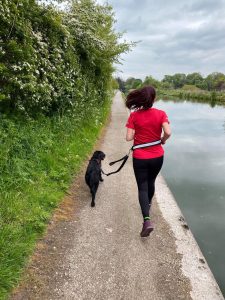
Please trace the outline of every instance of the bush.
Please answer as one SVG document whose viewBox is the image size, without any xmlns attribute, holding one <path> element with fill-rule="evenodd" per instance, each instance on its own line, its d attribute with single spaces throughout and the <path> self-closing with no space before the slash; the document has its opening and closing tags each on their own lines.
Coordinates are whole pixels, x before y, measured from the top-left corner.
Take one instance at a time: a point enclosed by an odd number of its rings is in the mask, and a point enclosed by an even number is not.
<svg viewBox="0 0 225 300">
<path fill-rule="evenodd" d="M 190 85 L 186 84 L 182 87 L 182 90 L 186 91 L 195 92 L 201 92 L 202 90 L 194 85 Z"/>
<path fill-rule="evenodd" d="M 33 0 L 3 0 L 0 5 L 0 97 L 0 111 L 12 114 L 19 112 L 29 116 L 35 116 L 41 113 L 51 115 L 57 112 L 62 114 L 66 111 L 76 111 L 77 107 L 84 109 L 90 106 L 100 105 L 104 102 L 111 80 L 113 69 L 112 64 L 117 61 L 120 54 L 128 50 L 130 45 L 126 43 L 118 43 L 119 34 L 115 33 L 113 29 L 114 18 L 111 6 L 99 6 L 93 0 L 72 1 L 68 12 L 58 11 L 52 6 L 44 6 Z"/>
</svg>

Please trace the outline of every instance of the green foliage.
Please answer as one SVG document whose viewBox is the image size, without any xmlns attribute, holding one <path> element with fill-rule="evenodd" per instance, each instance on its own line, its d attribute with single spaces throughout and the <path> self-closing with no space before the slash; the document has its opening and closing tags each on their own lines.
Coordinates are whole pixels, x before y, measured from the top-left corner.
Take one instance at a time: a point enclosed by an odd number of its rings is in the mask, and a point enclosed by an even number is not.
<svg viewBox="0 0 225 300">
<path fill-rule="evenodd" d="M 185 81 L 187 85 L 193 85 L 199 88 L 204 88 L 204 79 L 200 73 L 195 72 L 195 73 L 188 74 Z"/>
<path fill-rule="evenodd" d="M 112 78 L 111 83 L 112 89 L 114 90 L 118 90 L 119 89 L 119 85 L 118 81 L 114 78 Z"/>
<path fill-rule="evenodd" d="M 218 91 L 225 90 L 225 75 L 222 73 L 215 72 L 208 75 L 205 80 L 206 81 L 207 89 L 210 91 L 216 90 Z"/>
<path fill-rule="evenodd" d="M 215 90 L 217 91 L 221 91 L 225 90 L 225 75 L 222 73 L 215 72 L 210 74 L 204 78 L 200 73 L 194 72 L 196 73 L 186 74 L 188 75 L 183 74 L 165 75 L 162 81 L 164 83 L 170 84 L 170 88 L 174 89 L 181 88 L 185 85 L 191 85 L 195 86 L 200 89 L 205 90 L 211 91 Z"/>
<path fill-rule="evenodd" d="M 130 91 L 128 90 L 136 89 L 142 86 L 142 80 L 140 79 L 136 79 L 132 77 L 129 77 L 125 82 L 125 84 L 124 82 L 126 92 Z"/>
<path fill-rule="evenodd" d="M 160 89 L 162 89 L 169 90 L 173 88 L 173 84 L 169 82 L 163 81 L 161 81 L 160 84 Z"/>
<path fill-rule="evenodd" d="M 159 90 L 158 93 L 160 95 L 165 95 L 170 97 L 177 98 L 194 101 L 208 103 L 213 107 L 217 104 L 225 105 L 225 93 L 218 92 L 214 91 L 208 92 L 210 91 L 205 91 L 197 88 L 194 86 L 190 86 L 194 88 L 191 89 L 189 85 L 188 87 L 186 84 L 186 88 L 179 89 L 173 90 L 174 89 L 166 90 Z"/>
<path fill-rule="evenodd" d="M 146 76 L 146 77 L 142 84 L 139 85 L 138 88 L 145 86 L 150 85 L 156 88 L 158 95 L 165 95 L 190 100 L 188 99 L 195 100 L 210 103 L 211 106 L 215 106 L 217 104 L 225 104 L 225 75 L 221 73 L 214 73 L 210 74 L 205 78 L 202 77 L 200 73 L 192 73 L 187 75 L 180 73 L 179 74 L 169 75 L 164 76 L 163 80 L 159 81 L 151 76 Z M 123 84 L 127 93 L 131 88 L 133 83 L 139 80 L 131 77 L 125 81 L 121 81 Z"/>
<path fill-rule="evenodd" d="M 210 74 L 204 78 L 200 73 L 195 72 L 189 74 L 177 73 L 173 75 L 165 75 L 163 79 L 160 82 L 151 76 L 146 76 L 146 77 L 142 84 L 138 85 L 138 89 L 143 86 L 150 85 L 154 87 L 159 90 L 168 90 L 166 91 L 177 89 L 180 91 L 180 89 L 191 92 L 197 92 L 199 98 L 204 94 L 203 91 L 208 91 L 213 95 L 214 90 L 217 96 L 215 97 L 218 99 L 224 99 L 225 85 L 225 74 L 216 72 Z M 132 77 L 127 79 L 124 83 L 125 87 L 129 87 L 135 82 L 139 80 Z M 218 96 L 218 92 L 222 94 Z M 210 100 L 213 97 L 209 96 Z M 135 86 L 131 88 L 136 88 Z"/>
<path fill-rule="evenodd" d="M 177 73 L 172 76 L 168 75 L 165 75 L 165 76 L 163 80 L 163 82 L 168 82 L 168 83 L 172 84 L 175 89 L 177 88 L 181 88 L 186 82 L 186 75 L 182 73 Z"/>
<path fill-rule="evenodd" d="M 201 91 L 201 89 L 200 89 L 194 85 L 189 84 L 185 84 L 182 88 L 182 90 L 189 91 L 194 91 L 192 92 Z"/>
<path fill-rule="evenodd" d="M 146 76 L 146 77 L 143 83 L 143 86 L 146 86 L 150 85 L 154 87 L 154 88 L 158 88 L 160 85 L 160 81 L 159 81 L 155 79 L 151 76 Z"/>
<path fill-rule="evenodd" d="M 113 70 L 113 63 L 118 61 L 120 54 L 129 50 L 131 44 L 117 42 L 121 35 L 113 31 L 114 18 L 112 8 L 108 5 L 101 6 L 90 0 L 72 1 L 68 11 L 58 11 L 52 6 L 46 6 L 39 4 L 34 0 L 3 0 L 0 4 L 0 98 L 0 111 L 12 114 L 18 112 L 31 116 L 43 113 L 48 115 L 57 112 L 74 111 L 79 106 L 86 106 L 85 102 L 90 101 L 89 105 L 95 105 L 99 100 L 104 101 L 110 84 Z"/>
</svg>

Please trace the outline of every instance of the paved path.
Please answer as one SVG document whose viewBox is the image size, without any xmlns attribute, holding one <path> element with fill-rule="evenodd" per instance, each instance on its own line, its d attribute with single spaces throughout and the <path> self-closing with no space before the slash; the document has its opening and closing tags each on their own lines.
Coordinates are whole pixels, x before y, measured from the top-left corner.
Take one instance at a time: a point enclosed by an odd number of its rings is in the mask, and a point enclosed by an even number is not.
<svg viewBox="0 0 225 300">
<path fill-rule="evenodd" d="M 153 213 L 156 228 L 148 239 L 141 239 L 139 235 L 142 224 L 142 219 L 137 198 L 137 190 L 132 168 L 132 161 L 130 157 L 127 163 L 120 173 L 105 178 L 98 191 L 95 208 L 90 208 L 90 196 L 83 179 L 84 171 L 71 189 L 70 194 L 66 199 L 54 218 L 46 237 L 39 245 L 27 273 L 25 284 L 20 287 L 12 297 L 12 299 L 58 299 L 79 300 L 83 299 L 104 300 L 133 300 L 190 299 L 191 286 L 189 279 L 181 273 L 181 254 L 177 254 L 174 235 L 169 226 L 162 216 L 154 198 Z M 112 118 L 105 134 L 104 140 L 99 147 L 107 154 L 103 167 L 105 171 L 112 171 L 107 162 L 120 158 L 127 152 L 129 145 L 125 140 L 125 123 L 128 115 L 119 92 L 114 99 L 112 110 Z"/>
</svg>

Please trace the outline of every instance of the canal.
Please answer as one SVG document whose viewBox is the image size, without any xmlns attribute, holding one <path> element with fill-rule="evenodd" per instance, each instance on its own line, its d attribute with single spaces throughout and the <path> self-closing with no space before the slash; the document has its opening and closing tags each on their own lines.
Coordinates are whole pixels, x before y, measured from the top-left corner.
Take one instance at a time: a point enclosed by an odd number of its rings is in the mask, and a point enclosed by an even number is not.
<svg viewBox="0 0 225 300">
<path fill-rule="evenodd" d="M 210 104 L 185 101 L 160 100 L 155 103 L 155 107 L 166 111 L 170 119 L 172 130 L 172 136 L 165 146 L 165 159 L 162 173 L 186 219 L 224 295 L 225 295 L 225 107 L 221 106 L 210 106 Z"/>
</svg>

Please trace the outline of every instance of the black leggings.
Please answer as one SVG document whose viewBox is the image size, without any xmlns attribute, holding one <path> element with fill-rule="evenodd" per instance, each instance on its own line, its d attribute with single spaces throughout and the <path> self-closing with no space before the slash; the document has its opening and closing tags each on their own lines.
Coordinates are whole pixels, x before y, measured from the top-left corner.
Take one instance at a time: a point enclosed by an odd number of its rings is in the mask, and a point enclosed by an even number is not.
<svg viewBox="0 0 225 300">
<path fill-rule="evenodd" d="M 151 205 L 151 203 L 155 190 L 155 180 L 157 176 L 160 171 L 163 164 L 163 156 L 159 157 L 150 159 L 139 159 L 133 158 L 133 167 L 138 187 L 138 191 L 139 201 L 141 208 L 143 218 L 148 217 L 149 217 L 149 213 Z"/>
</svg>

